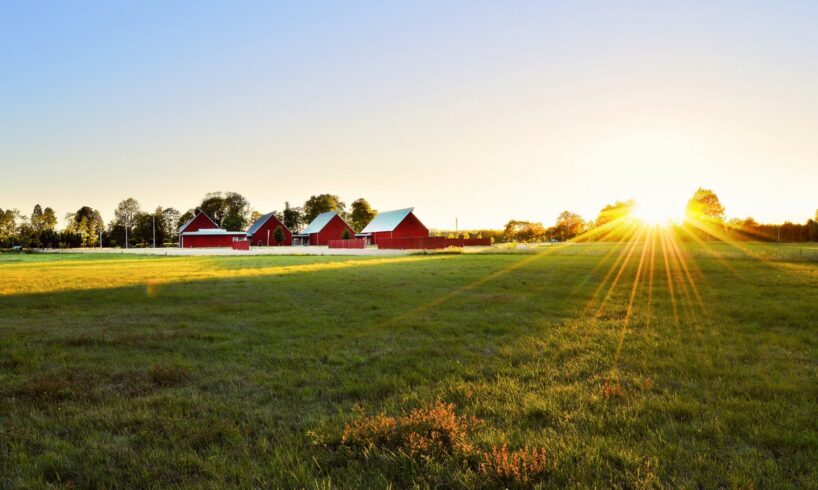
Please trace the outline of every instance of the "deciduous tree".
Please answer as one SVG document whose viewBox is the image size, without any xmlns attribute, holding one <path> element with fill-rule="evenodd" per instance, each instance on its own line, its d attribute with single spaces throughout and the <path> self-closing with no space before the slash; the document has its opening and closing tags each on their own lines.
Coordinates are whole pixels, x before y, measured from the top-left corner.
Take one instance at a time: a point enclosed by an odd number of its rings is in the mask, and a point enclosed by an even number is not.
<svg viewBox="0 0 818 490">
<path fill-rule="evenodd" d="M 371 207 L 367 200 L 363 198 L 359 198 L 352 203 L 350 217 L 350 224 L 354 231 L 358 233 L 365 228 L 367 224 L 372 221 L 378 212 Z"/>
<path fill-rule="evenodd" d="M 699 188 L 694 194 L 688 202 L 686 210 L 686 217 L 704 222 L 715 221 L 720 223 L 724 221 L 725 208 L 720 202 L 719 198 L 712 190 Z"/>
<path fill-rule="evenodd" d="M 305 223 L 309 223 L 313 221 L 317 215 L 325 212 L 334 211 L 338 211 L 345 218 L 345 204 L 337 195 L 327 194 L 312 195 L 305 203 L 303 208 L 304 220 Z"/>
<path fill-rule="evenodd" d="M 578 214 L 565 210 L 558 217 L 555 226 L 555 233 L 558 234 L 561 240 L 569 240 L 584 232 L 585 230 L 585 220 Z"/>
<path fill-rule="evenodd" d="M 250 205 L 246 198 L 240 194 L 235 192 L 213 192 L 206 195 L 199 207 L 223 228 L 230 231 L 240 231 L 247 228 L 250 217 Z"/>
<path fill-rule="evenodd" d="M 282 215 L 282 222 L 288 229 L 294 232 L 300 231 L 304 221 L 302 208 L 298 207 L 290 207 L 289 202 L 285 202 L 285 206 Z"/>
</svg>

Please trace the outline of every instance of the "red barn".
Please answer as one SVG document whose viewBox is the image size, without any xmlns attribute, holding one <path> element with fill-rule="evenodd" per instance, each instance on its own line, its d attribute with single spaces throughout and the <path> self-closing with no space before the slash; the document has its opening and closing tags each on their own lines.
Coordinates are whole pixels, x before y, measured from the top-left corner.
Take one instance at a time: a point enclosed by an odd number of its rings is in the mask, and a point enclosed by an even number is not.
<svg viewBox="0 0 818 490">
<path fill-rule="evenodd" d="M 246 234 L 252 245 L 257 246 L 288 246 L 292 245 L 292 233 L 272 212 L 262 216 L 247 230 Z M 281 243 L 276 243 L 275 238 L 275 230 L 280 227 L 284 235 L 284 241 Z"/>
<path fill-rule="evenodd" d="M 197 208 L 193 217 L 179 228 L 179 247 L 184 248 L 215 247 L 232 247 L 233 242 L 237 240 L 243 240 L 247 235 L 243 232 L 231 232 L 221 229 L 216 222 L 200 209 Z"/>
<path fill-rule="evenodd" d="M 182 225 L 181 225 L 179 230 L 180 238 L 183 233 L 188 232 L 194 232 L 203 229 L 216 229 L 220 228 L 219 225 L 202 210 L 197 208 L 192 218 Z"/>
<path fill-rule="evenodd" d="M 417 217 L 413 213 L 414 207 L 386 212 L 380 213 L 361 231 L 360 235 L 368 239 L 371 244 L 377 244 L 379 238 L 408 238 L 429 237 L 429 231 Z"/>
<path fill-rule="evenodd" d="M 327 246 L 330 240 L 338 240 L 343 239 L 346 231 L 347 238 L 351 239 L 355 237 L 355 232 L 343 218 L 339 214 L 336 210 L 319 214 L 301 233 L 296 235 L 296 238 L 301 240 L 303 244 Z"/>
</svg>

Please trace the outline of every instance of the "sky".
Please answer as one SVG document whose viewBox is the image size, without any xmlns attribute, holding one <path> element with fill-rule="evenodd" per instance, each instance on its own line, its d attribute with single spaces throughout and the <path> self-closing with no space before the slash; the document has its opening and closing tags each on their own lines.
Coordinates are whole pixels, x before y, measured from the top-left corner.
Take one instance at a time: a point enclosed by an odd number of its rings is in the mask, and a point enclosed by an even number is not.
<svg viewBox="0 0 818 490">
<path fill-rule="evenodd" d="M 254 2 L 160 1 L 48 2 L 4 2 L 0 16 L 0 208 L 18 208 L 27 215 L 36 203 L 53 207 L 60 216 L 89 204 L 109 220 L 118 201 L 133 196 L 148 210 L 158 206 L 188 210 L 210 191 L 238 191 L 261 213 L 303 203 L 311 194 L 334 193 L 349 203 L 363 196 L 379 211 L 412 206 L 428 226 L 441 229 L 500 227 L 511 218 L 551 223 L 566 208 L 593 219 L 604 204 L 628 198 L 678 214 L 697 187 L 711 188 L 719 195 L 729 217 L 752 216 L 762 222 L 805 221 L 818 209 L 818 1 L 693 1 L 570 1 Z"/>
</svg>

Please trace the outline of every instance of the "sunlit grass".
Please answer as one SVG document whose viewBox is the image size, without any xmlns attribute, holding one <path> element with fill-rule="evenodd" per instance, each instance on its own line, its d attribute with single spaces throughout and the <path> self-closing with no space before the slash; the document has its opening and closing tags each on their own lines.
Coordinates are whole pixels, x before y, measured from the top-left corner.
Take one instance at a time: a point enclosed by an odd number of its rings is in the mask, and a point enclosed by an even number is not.
<svg viewBox="0 0 818 490">
<path fill-rule="evenodd" d="M 524 471 L 526 485 L 557 487 L 735 487 L 814 486 L 816 482 L 818 388 L 815 382 L 818 353 L 814 320 L 818 315 L 818 264 L 803 258 L 800 247 L 687 241 L 659 227 L 632 227 L 614 243 L 569 243 L 536 248 L 532 254 L 427 255 L 376 259 L 324 257 L 115 258 L 0 255 L 0 262 L 0 366 L 0 487 L 67 485 L 82 487 L 206 486 L 341 487 L 481 486 L 488 470 L 506 479 L 529 463 L 505 464 L 493 454 L 523 457 L 525 447 L 547 451 L 547 471 Z M 427 460 L 402 448 L 424 447 L 431 433 L 410 430 L 394 444 L 316 444 L 311 434 L 340 434 L 355 423 L 354 406 L 396 417 L 437 402 L 451 403 L 458 417 L 475 417 L 482 422 L 469 433 L 470 459 L 447 450 Z M 448 414 L 434 419 L 447 424 Z"/>
</svg>

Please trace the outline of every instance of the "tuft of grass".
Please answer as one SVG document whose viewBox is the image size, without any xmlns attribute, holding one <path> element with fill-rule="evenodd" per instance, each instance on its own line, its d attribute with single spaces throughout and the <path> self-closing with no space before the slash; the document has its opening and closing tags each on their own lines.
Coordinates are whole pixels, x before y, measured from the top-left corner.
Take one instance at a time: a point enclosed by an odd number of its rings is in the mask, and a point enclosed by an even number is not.
<svg viewBox="0 0 818 490">
<path fill-rule="evenodd" d="M 176 386 L 184 382 L 190 378 L 190 371 L 188 367 L 179 364 L 171 363 L 154 363 L 148 370 L 148 374 L 151 380 L 158 386 L 167 387 Z"/>
</svg>

